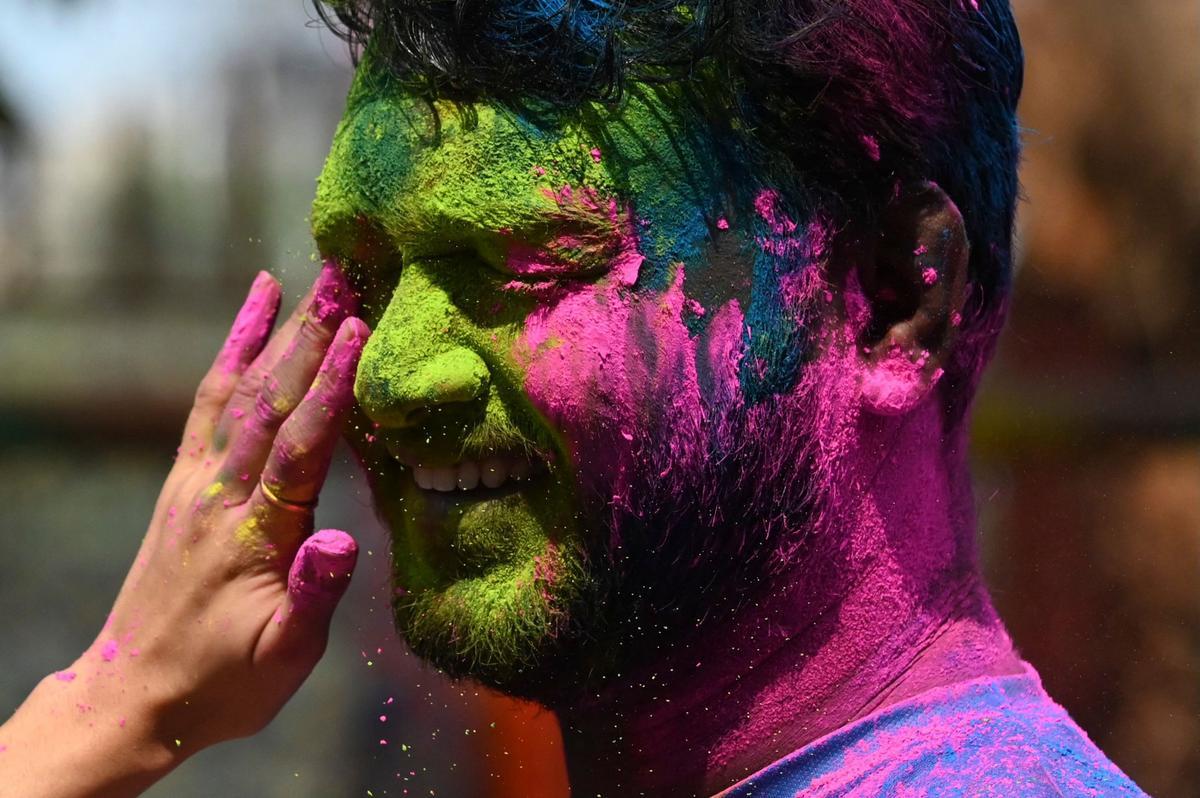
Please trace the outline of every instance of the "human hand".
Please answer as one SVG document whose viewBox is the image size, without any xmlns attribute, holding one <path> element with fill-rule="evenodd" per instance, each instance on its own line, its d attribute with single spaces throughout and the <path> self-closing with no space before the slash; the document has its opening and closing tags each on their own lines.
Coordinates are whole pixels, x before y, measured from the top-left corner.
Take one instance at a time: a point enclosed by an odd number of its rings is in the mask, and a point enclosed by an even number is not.
<svg viewBox="0 0 1200 798">
<path fill-rule="evenodd" d="M 339 271 L 328 264 L 294 314 L 268 342 L 280 301 L 280 286 L 264 272 L 258 276 L 219 356 L 198 389 L 177 458 L 167 478 L 142 545 L 98 639 L 74 665 L 47 678 L 0 733 L 0 781 L 12 788 L 30 778 L 20 795 L 133 795 L 189 755 L 220 741 L 253 734 L 265 726 L 302 683 L 324 652 L 331 616 L 348 583 L 358 552 L 352 537 L 335 529 L 312 533 L 312 509 L 327 472 L 343 417 L 352 405 L 355 367 L 370 331 L 353 316 L 353 296 Z M 19 761 L 18 773 L 4 770 Z"/>
</svg>

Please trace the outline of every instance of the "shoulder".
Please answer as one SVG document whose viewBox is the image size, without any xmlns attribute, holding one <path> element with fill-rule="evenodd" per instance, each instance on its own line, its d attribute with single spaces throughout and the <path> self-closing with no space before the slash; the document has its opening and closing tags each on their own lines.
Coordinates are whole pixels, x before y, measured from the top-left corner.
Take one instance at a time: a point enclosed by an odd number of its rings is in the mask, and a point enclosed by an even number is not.
<svg viewBox="0 0 1200 798">
<path fill-rule="evenodd" d="M 1009 798 L 1120 796 L 1145 795 L 1103 754 L 1061 708 L 1046 695 L 1031 668 L 1021 676 L 995 677 L 931 691 L 866 717 L 794 753 L 729 790 L 728 796 L 829 796 L 912 796 L 993 796 Z"/>
</svg>

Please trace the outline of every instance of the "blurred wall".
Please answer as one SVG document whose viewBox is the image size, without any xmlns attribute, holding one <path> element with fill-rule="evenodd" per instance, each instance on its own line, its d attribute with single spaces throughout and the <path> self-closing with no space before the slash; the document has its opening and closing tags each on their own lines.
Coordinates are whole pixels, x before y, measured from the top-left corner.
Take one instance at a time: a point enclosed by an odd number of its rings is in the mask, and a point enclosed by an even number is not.
<svg viewBox="0 0 1200 798">
<path fill-rule="evenodd" d="M 308 25 L 303 0 L 169 4 L 140 0 L 0 0 L 0 608 L 0 712 L 14 707 L 42 674 L 71 660 L 98 629 L 144 528 L 193 390 L 255 270 L 271 267 L 295 299 L 315 271 L 305 213 L 351 74 L 340 44 Z M 1025 202 L 1020 211 L 1020 265 L 1009 329 L 979 401 L 975 444 L 982 540 L 989 579 L 1018 646 L 1041 670 L 1049 690 L 1138 782 L 1160 798 L 1191 796 L 1200 780 L 1200 326 L 1196 311 L 1200 246 L 1200 6 L 1189 0 L 1015 0 L 1027 48 Z M 317 521 L 350 529 L 367 551 L 320 668 L 266 734 L 201 753 L 150 794 L 162 796 L 257 795 L 562 795 L 562 766 L 552 717 L 465 684 L 452 684 L 410 657 L 391 632 L 386 609 L 386 539 L 370 512 L 366 488 L 342 455 Z"/>
<path fill-rule="evenodd" d="M 1019 648 L 1042 672 L 1048 691 L 1065 705 L 1106 753 L 1155 796 L 1191 796 L 1200 782 L 1200 51 L 1200 4 L 1186 0 L 1016 0 L 1027 55 L 1026 86 L 1021 107 L 1026 146 L 1022 180 L 1026 197 L 1019 214 L 1020 263 L 1009 325 L 979 403 L 975 429 L 977 469 L 989 575 L 1000 610 Z"/>
</svg>

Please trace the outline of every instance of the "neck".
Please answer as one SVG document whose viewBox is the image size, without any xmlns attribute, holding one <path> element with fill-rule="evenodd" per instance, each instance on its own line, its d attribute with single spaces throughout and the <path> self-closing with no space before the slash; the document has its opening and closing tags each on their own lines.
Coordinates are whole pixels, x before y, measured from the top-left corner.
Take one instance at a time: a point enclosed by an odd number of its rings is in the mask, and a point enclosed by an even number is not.
<svg viewBox="0 0 1200 798">
<path fill-rule="evenodd" d="M 974 518 L 961 434 L 944 447 L 930 443 L 945 440 L 935 401 L 901 418 L 862 417 L 848 476 L 853 486 L 849 499 L 833 509 L 803 558 L 738 613 L 674 647 L 644 672 L 629 674 L 587 703 L 559 710 L 573 791 L 581 795 L 711 795 L 799 748 L 871 712 L 934 687 L 985 676 L 1020 672 L 1020 663 L 982 585 L 974 555 Z"/>
</svg>

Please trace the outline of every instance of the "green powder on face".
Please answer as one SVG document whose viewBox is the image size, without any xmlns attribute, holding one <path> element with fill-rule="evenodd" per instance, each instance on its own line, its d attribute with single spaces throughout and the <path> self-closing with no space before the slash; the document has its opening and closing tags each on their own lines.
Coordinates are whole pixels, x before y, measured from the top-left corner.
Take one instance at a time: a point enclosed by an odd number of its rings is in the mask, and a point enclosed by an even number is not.
<svg viewBox="0 0 1200 798">
<path fill-rule="evenodd" d="M 695 259 L 708 240 L 708 218 L 717 219 L 719 171 L 703 124 L 679 91 L 634 87 L 621 108 L 588 107 L 574 113 L 521 115 L 494 105 L 475 105 L 469 114 L 449 103 L 430 104 L 402 94 L 374 74 L 369 53 L 360 68 L 320 182 L 312 214 L 314 233 L 324 255 L 337 257 L 364 295 L 364 312 L 374 331 L 360 362 L 354 393 L 363 409 L 391 436 L 453 461 L 461 453 L 522 446 L 551 457 L 551 474 L 505 501 L 449 520 L 435 534 L 422 526 L 423 498 L 409 480 L 375 481 L 376 500 L 393 530 L 398 623 L 413 648 L 447 670 L 506 686 L 545 651 L 568 621 L 566 609 L 594 589 L 584 565 L 574 465 L 561 435 L 536 412 L 526 394 L 526 369 L 512 356 L 529 316 L 544 305 L 532 294 L 511 290 L 510 254 L 513 240 L 544 244 L 570 226 L 563 220 L 577 204 L 615 202 L 617 211 L 634 213 L 634 234 L 649 266 L 641 270 L 637 290 L 659 290 L 670 281 L 670 264 Z M 543 354 L 567 343 L 553 334 L 541 345 Z M 562 244 L 574 257 L 587 253 L 587 247 Z M 413 411 L 427 412 L 414 424 Z"/>
</svg>

